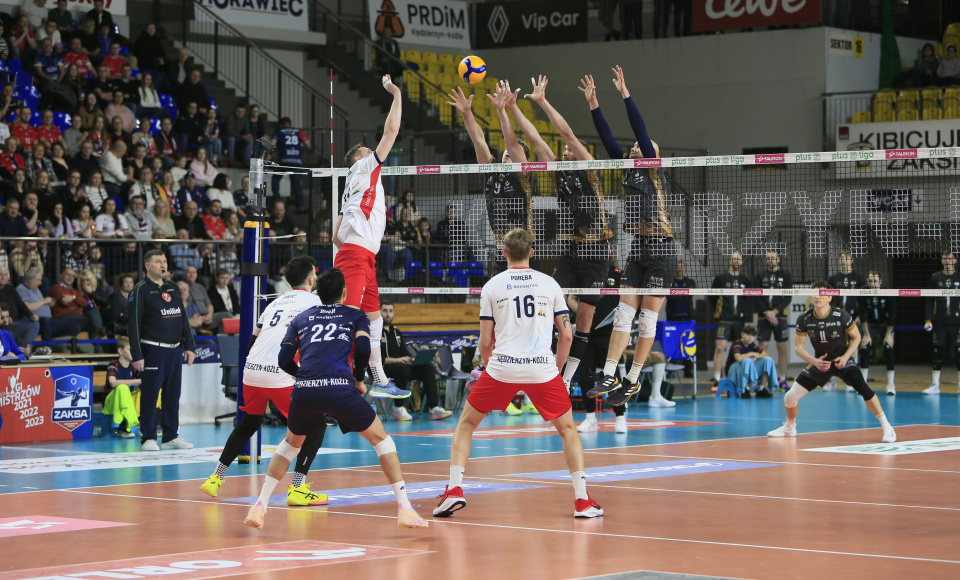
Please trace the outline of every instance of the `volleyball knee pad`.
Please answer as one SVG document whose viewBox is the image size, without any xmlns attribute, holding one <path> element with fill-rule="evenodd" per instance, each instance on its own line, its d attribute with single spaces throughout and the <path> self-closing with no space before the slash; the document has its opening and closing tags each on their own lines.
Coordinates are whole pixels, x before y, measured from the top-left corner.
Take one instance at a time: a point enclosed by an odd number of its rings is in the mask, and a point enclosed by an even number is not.
<svg viewBox="0 0 960 580">
<path fill-rule="evenodd" d="M 396 453 L 396 447 L 394 442 L 391 436 L 387 434 L 387 437 L 373 447 L 379 457 L 391 453 Z"/>
<path fill-rule="evenodd" d="M 794 382 L 791 388 L 786 394 L 784 398 L 785 407 L 790 408 L 797 407 L 801 398 L 806 395 L 808 391 L 796 382 Z"/>
<path fill-rule="evenodd" d="M 649 309 L 643 308 L 640 312 L 638 323 L 639 338 L 654 338 L 656 335 L 658 312 Z"/>
<path fill-rule="evenodd" d="M 624 302 L 620 302 L 615 312 L 613 327 L 614 331 L 630 333 L 633 320 L 636 315 L 637 310 Z"/>
<path fill-rule="evenodd" d="M 300 447 L 294 447 L 285 440 L 278 445 L 276 452 L 277 454 L 282 456 L 292 462 L 296 459 L 300 451 Z"/>
</svg>

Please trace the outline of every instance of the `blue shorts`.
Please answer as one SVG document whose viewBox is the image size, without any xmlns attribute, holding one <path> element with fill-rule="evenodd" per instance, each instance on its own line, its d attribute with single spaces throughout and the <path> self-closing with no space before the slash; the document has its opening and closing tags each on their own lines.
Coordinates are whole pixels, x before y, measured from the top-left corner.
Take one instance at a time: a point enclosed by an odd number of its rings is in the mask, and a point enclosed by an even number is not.
<svg viewBox="0 0 960 580">
<path fill-rule="evenodd" d="M 296 435 L 306 435 L 315 431 L 318 425 L 324 422 L 324 415 L 329 415 L 336 419 L 343 433 L 364 431 L 372 425 L 377 415 L 370 403 L 367 403 L 354 387 L 338 387 L 295 388 L 292 393 L 287 425 L 290 432 Z"/>
</svg>

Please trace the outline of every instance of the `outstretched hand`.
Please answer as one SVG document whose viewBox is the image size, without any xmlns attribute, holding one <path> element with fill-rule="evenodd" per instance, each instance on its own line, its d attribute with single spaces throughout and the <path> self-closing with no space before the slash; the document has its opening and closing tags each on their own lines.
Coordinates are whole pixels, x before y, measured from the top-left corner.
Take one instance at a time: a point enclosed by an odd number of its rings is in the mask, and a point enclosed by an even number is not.
<svg viewBox="0 0 960 580">
<path fill-rule="evenodd" d="M 497 85 L 496 91 L 494 95 L 487 94 L 487 96 L 491 101 L 494 107 L 499 111 L 503 110 L 516 102 L 516 93 L 512 92 L 507 81 L 502 79 Z M 520 92 L 518 88 L 517 93 Z"/>
<path fill-rule="evenodd" d="M 455 87 L 451 92 L 447 94 L 448 100 L 446 103 L 456 108 L 460 113 L 464 114 L 470 111 L 474 95 L 466 96 L 460 87 Z"/>
<path fill-rule="evenodd" d="M 613 83 L 624 99 L 628 98 L 630 96 L 629 91 L 626 86 L 622 68 L 618 65 L 612 69 L 616 77 L 613 79 Z"/>
<path fill-rule="evenodd" d="M 382 78 L 382 83 L 386 91 L 392 95 L 396 96 L 401 94 L 399 87 L 393 83 L 389 74 L 385 74 Z"/>
<path fill-rule="evenodd" d="M 548 80 L 544 75 L 539 75 L 538 80 L 531 79 L 533 82 L 533 93 L 525 94 L 524 97 L 538 103 L 542 103 L 546 101 L 545 94 L 545 90 Z"/>
<path fill-rule="evenodd" d="M 596 87 L 592 75 L 585 75 L 581 80 L 581 86 L 579 88 L 592 108 L 598 107 L 598 102 L 596 96 Z"/>
</svg>

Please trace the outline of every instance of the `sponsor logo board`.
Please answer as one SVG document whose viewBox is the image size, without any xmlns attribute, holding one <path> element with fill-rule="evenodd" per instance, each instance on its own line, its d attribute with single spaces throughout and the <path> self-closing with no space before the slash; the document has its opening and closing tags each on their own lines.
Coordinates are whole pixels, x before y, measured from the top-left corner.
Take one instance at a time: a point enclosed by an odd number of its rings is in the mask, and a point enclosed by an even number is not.
<svg viewBox="0 0 960 580">
<path fill-rule="evenodd" d="M 396 502 L 395 496 L 390 485 L 330 490 L 323 490 L 328 497 L 327 507 L 334 507 L 373 504 L 377 503 Z M 497 482 L 482 482 L 464 481 L 461 486 L 466 494 L 472 495 L 484 493 L 534 489 L 542 486 Z M 448 480 L 434 482 L 406 483 L 406 490 L 409 500 L 425 500 L 432 499 L 443 493 L 448 482 Z M 270 505 L 286 505 L 286 493 L 270 496 Z M 252 503 L 258 501 L 256 496 L 228 500 L 233 502 Z"/>
<path fill-rule="evenodd" d="M 503 426 L 480 428 L 474 431 L 473 440 L 479 440 L 506 439 L 523 437 L 556 436 L 558 431 L 551 425 L 531 425 L 529 426 Z M 627 420 L 628 429 L 633 430 L 694 426 L 716 424 L 708 422 L 668 421 L 644 420 Z M 392 436 L 416 436 L 440 438 L 452 438 L 455 430 L 437 430 L 432 431 L 396 432 Z M 606 423 L 600 420 L 601 431 L 608 430 L 613 432 L 613 422 Z"/>
<path fill-rule="evenodd" d="M 730 461 L 700 460 L 678 460 L 586 468 L 586 478 L 589 483 L 611 482 L 644 479 L 660 477 L 758 468 L 779 466 L 779 464 Z M 569 471 L 549 471 L 543 472 L 513 474 L 512 477 L 569 481 L 571 477 Z"/>
<path fill-rule="evenodd" d="M 960 450 L 960 437 L 942 438 L 891 443 L 883 443 L 804 449 L 803 451 L 856 454 L 863 455 L 905 455 L 946 451 Z"/>
</svg>

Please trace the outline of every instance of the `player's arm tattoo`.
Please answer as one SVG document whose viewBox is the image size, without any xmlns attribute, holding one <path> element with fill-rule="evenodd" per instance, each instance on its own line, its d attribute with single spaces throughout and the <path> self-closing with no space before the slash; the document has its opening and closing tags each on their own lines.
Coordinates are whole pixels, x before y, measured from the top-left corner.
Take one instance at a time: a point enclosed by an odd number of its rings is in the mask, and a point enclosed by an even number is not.
<svg viewBox="0 0 960 580">
<path fill-rule="evenodd" d="M 566 313 L 561 315 L 560 319 L 561 319 L 562 326 L 565 328 L 569 326 L 570 321 L 569 314 Z"/>
</svg>

